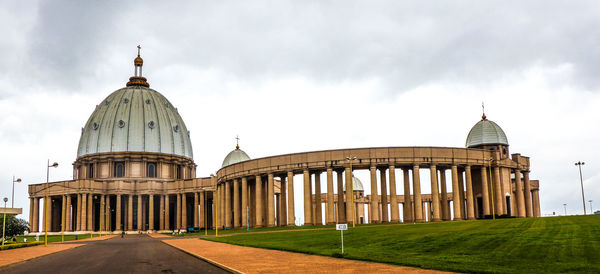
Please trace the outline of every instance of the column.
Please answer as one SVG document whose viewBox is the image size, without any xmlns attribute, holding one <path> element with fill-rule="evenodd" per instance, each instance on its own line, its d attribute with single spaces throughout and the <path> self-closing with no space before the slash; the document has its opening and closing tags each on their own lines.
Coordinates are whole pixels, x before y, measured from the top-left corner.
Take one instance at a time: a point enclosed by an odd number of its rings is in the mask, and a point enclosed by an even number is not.
<svg viewBox="0 0 600 274">
<path fill-rule="evenodd" d="M 137 195 L 137 230 L 139 231 L 143 230 L 143 223 L 142 219 L 143 215 L 142 203 L 143 197 L 142 195 Z"/>
<path fill-rule="evenodd" d="M 472 181 L 471 166 L 467 165 L 465 168 L 466 189 L 467 211 L 467 219 L 470 220 L 474 220 L 475 218 L 474 200 L 473 195 Z"/>
<path fill-rule="evenodd" d="M 188 218 L 187 217 L 187 195 L 186 193 L 182 193 L 181 196 L 181 225 L 180 225 L 183 230 L 187 230 L 188 225 L 187 222 Z M 231 219 L 229 219 L 228 227 L 231 227 L 231 222 L 230 224 Z"/>
<path fill-rule="evenodd" d="M 61 214 L 61 231 L 66 231 L 66 195 L 62 195 L 62 200 L 61 198 L 62 203 Z"/>
<path fill-rule="evenodd" d="M 381 191 L 381 215 L 382 217 L 381 222 L 389 222 L 388 213 L 388 204 L 387 187 L 386 176 L 386 172 L 385 168 L 380 168 L 379 171 L 380 171 Z"/>
<path fill-rule="evenodd" d="M 391 207 L 390 205 L 391 211 L 391 222 L 395 223 L 399 222 L 399 210 L 397 196 L 396 187 L 395 170 L 395 166 L 390 164 L 389 169 L 389 177 L 390 193 Z"/>
<path fill-rule="evenodd" d="M 241 227 L 247 226 L 248 221 L 248 188 L 247 179 L 246 177 L 242 177 L 241 182 L 242 183 L 241 190 L 242 193 L 241 198 Z M 284 182 L 281 183 L 284 184 Z"/>
<path fill-rule="evenodd" d="M 176 195 L 176 214 L 175 218 L 176 220 L 175 226 L 175 230 L 179 230 L 181 227 L 181 194 L 179 193 L 177 194 Z M 222 226 L 222 223 L 221 224 Z"/>
<path fill-rule="evenodd" d="M 111 231 L 111 226 L 110 201 L 110 195 L 106 195 L 108 196 L 105 196 L 105 231 Z"/>
<path fill-rule="evenodd" d="M 540 217 L 541 215 L 540 206 L 539 193 L 539 189 L 538 191 L 537 189 L 532 191 L 533 212 L 535 218 L 536 217 Z"/>
<path fill-rule="evenodd" d="M 433 214 L 431 221 L 439 221 L 441 220 L 440 211 L 440 201 L 438 189 L 437 174 L 437 169 L 436 165 L 431 164 L 433 165 L 430 165 L 431 189 L 432 203 L 429 204 L 433 206 L 429 210 L 432 211 L 432 216 Z"/>
<path fill-rule="evenodd" d="M 81 225 L 80 230 L 82 231 L 86 231 L 88 230 L 87 223 L 87 194 L 81 194 Z"/>
<path fill-rule="evenodd" d="M 338 220 L 337 222 L 341 224 L 346 223 L 347 223 L 346 216 L 346 212 L 344 200 L 343 178 L 343 170 L 338 170 L 336 171 L 337 175 L 338 196 L 337 209 L 338 216 Z"/>
<path fill-rule="evenodd" d="M 193 208 L 192 212 L 193 216 L 193 227 L 199 228 L 199 212 L 198 210 L 199 202 L 198 198 L 199 199 L 198 195 L 200 195 L 196 192 L 193 192 L 193 200 L 194 198 L 193 204 Z"/>
<path fill-rule="evenodd" d="M 122 200 L 121 194 L 117 194 L 116 203 L 116 231 L 122 231 L 123 229 L 121 226 L 121 198 Z"/>
<path fill-rule="evenodd" d="M 268 207 L 267 215 L 268 213 L 267 220 L 267 227 L 271 227 L 275 226 L 275 213 L 274 192 L 274 175 L 270 172 L 267 177 L 267 209 Z"/>
<path fill-rule="evenodd" d="M 263 213 L 264 209 L 263 208 L 263 191 L 262 180 L 260 175 L 257 175 L 255 178 L 256 189 L 255 194 L 256 192 L 256 227 L 263 227 Z"/>
<path fill-rule="evenodd" d="M 65 231 L 73 231 L 72 226 L 72 215 L 71 208 L 72 206 L 71 195 L 66 195 L 66 227 Z"/>
<path fill-rule="evenodd" d="M 104 231 L 105 229 L 105 196 L 104 194 L 100 194 L 100 204 L 99 223 L 99 231 Z"/>
<path fill-rule="evenodd" d="M 327 201 L 326 205 L 327 209 L 326 224 L 330 225 L 335 223 L 334 212 L 334 198 L 333 177 L 333 169 L 331 168 L 327 168 L 326 175 L 327 173 Z"/>
<path fill-rule="evenodd" d="M 315 200 L 315 221 L 314 225 L 321 225 L 323 224 L 322 213 L 321 192 L 320 176 L 321 172 L 317 171 L 314 175 L 315 175 L 315 196 L 314 194 Z"/>
<path fill-rule="evenodd" d="M 460 203 L 461 203 L 460 198 L 460 194 L 458 178 L 458 172 L 457 167 L 456 165 L 452 165 L 451 169 L 452 177 L 453 208 L 454 214 L 454 219 L 452 220 L 462 220 L 462 217 Z"/>
<path fill-rule="evenodd" d="M 377 181 L 376 166 L 370 166 L 369 171 L 370 171 L 371 191 L 370 207 L 369 220 L 370 218 L 369 223 L 379 223 L 380 221 L 379 201 L 379 197 L 377 189 L 378 189 L 377 185 Z"/>
<path fill-rule="evenodd" d="M 279 194 L 275 194 L 275 202 L 276 212 L 275 214 L 277 218 L 276 217 L 275 225 L 277 226 L 281 226 L 281 216 L 280 218 L 281 210 L 281 193 L 277 193 Z"/>
<path fill-rule="evenodd" d="M 493 183 L 494 187 L 495 205 L 495 210 L 496 214 L 500 215 L 504 213 L 503 202 L 504 192 L 503 194 L 501 185 L 500 176 L 500 167 L 496 166 L 495 168 L 494 166 L 494 178 Z"/>
<path fill-rule="evenodd" d="M 128 195 L 128 202 L 127 219 L 127 230 L 129 231 L 133 231 L 133 195 L 129 194 L 131 195 Z"/>
<path fill-rule="evenodd" d="M 519 169 L 515 169 L 515 177 L 516 199 L 516 212 L 518 217 L 523 219 L 526 215 L 525 209 L 525 205 L 523 189 L 523 184 L 521 178 L 521 172 Z"/>
<path fill-rule="evenodd" d="M 44 232 L 49 231 L 51 231 L 51 218 L 52 214 L 51 209 L 51 197 L 49 196 L 46 198 L 44 198 L 44 204 L 43 219 L 44 225 L 43 230 Z"/>
<path fill-rule="evenodd" d="M 450 213 L 448 200 L 447 183 L 445 169 L 443 168 L 439 168 L 440 173 L 440 177 L 441 199 L 441 210 L 442 214 L 441 218 L 444 220 L 450 220 Z"/>
<path fill-rule="evenodd" d="M 312 222 L 312 202 L 311 204 L 312 196 L 312 192 L 311 188 L 312 186 L 311 177 L 308 169 L 304 169 L 303 173 L 304 185 L 304 225 L 308 226 L 313 225 Z"/>
<path fill-rule="evenodd" d="M 457 168 L 458 174 L 458 181 L 460 204 L 461 216 L 463 220 L 466 219 L 465 201 L 465 197 L 464 188 L 465 190 L 464 183 L 463 174 L 462 170 L 458 169 Z"/>
<path fill-rule="evenodd" d="M 422 207 L 423 209 L 420 187 L 420 181 L 419 166 L 414 164 L 413 169 L 413 180 L 414 202 L 414 206 L 415 206 L 414 210 L 416 214 L 415 219 L 416 222 L 423 222 L 424 220 Z"/>
<path fill-rule="evenodd" d="M 286 177 L 287 176 L 284 175 L 280 176 L 280 202 L 279 208 L 280 210 L 278 214 L 279 214 L 279 222 L 278 226 L 286 226 L 287 222 L 287 204 L 286 200 L 287 190 L 286 181 Z"/>
<path fill-rule="evenodd" d="M 288 220 L 288 226 L 295 226 L 295 222 L 294 193 L 294 187 L 293 183 L 294 175 L 292 171 L 288 171 L 287 176 L 288 186 L 287 184 L 288 198 L 288 214 L 287 212 Z"/>
<path fill-rule="evenodd" d="M 531 191 L 531 187 L 529 177 L 529 171 L 525 171 L 523 172 L 524 180 L 524 199 L 525 205 L 526 217 L 533 217 L 532 206 Z"/>
<path fill-rule="evenodd" d="M 489 215 L 491 214 L 490 209 L 490 198 L 489 193 L 488 178 L 486 168 L 485 166 L 482 166 L 480 170 L 481 175 L 481 181 L 482 187 L 481 185 L 482 193 L 483 213 L 485 215 Z"/>
<path fill-rule="evenodd" d="M 151 194 L 149 196 L 149 204 L 148 211 L 149 219 L 148 217 L 149 224 L 148 229 L 151 231 L 155 230 L 154 229 L 154 196 L 155 195 Z"/>
<path fill-rule="evenodd" d="M 170 198 L 168 194 L 164 196 L 165 203 L 164 201 L 164 205 L 165 207 L 164 216 L 164 230 L 170 230 Z"/>
<path fill-rule="evenodd" d="M 87 228 L 89 231 L 93 231 L 94 230 L 93 221 L 93 194 L 88 194 L 87 201 L 87 213 L 88 211 L 87 218 Z"/>
<path fill-rule="evenodd" d="M 224 205 L 225 211 L 225 216 L 224 214 L 225 220 L 224 225 L 229 228 L 233 227 L 232 226 L 232 197 L 231 186 L 232 184 L 230 180 L 226 180 L 224 184 L 224 196 L 225 201 Z"/>
<path fill-rule="evenodd" d="M 233 185 L 233 227 L 237 228 L 241 227 L 240 216 L 240 179 L 238 178 L 234 180 Z M 197 208 L 197 203 L 196 206 Z"/>
<path fill-rule="evenodd" d="M 204 228 L 206 228 L 207 220 L 207 215 L 208 217 L 206 203 L 207 203 L 204 190 L 198 194 L 199 196 L 199 207 L 200 205 L 199 212 L 200 213 L 199 220 L 199 227 Z"/>
<path fill-rule="evenodd" d="M 159 198 L 160 199 L 159 204 L 159 226 L 158 230 L 166 230 L 165 227 L 165 204 L 165 195 L 160 195 Z"/>
<path fill-rule="evenodd" d="M 36 197 L 34 198 L 33 215 L 33 228 L 32 232 L 39 232 L 39 199 L 41 199 Z"/>
<path fill-rule="evenodd" d="M 34 199 L 36 198 L 30 197 L 30 201 L 29 220 L 29 230 L 30 232 L 34 232 L 34 227 L 33 229 L 34 222 L 33 218 L 34 214 L 33 215 Z"/>
<path fill-rule="evenodd" d="M 405 168 L 402 169 L 403 173 L 404 195 L 403 193 L 404 201 L 403 212 L 404 218 L 404 222 L 411 222 L 414 220 L 413 215 L 413 213 L 411 201 L 410 186 L 409 169 Z"/>
<path fill-rule="evenodd" d="M 346 168 L 345 169 L 345 184 L 346 188 L 345 195 L 346 200 L 345 203 L 346 215 L 346 219 L 348 223 L 352 223 L 356 222 L 355 219 L 355 209 L 353 199 L 354 201 L 353 190 L 353 174 L 350 168 L 348 167 Z"/>
</svg>

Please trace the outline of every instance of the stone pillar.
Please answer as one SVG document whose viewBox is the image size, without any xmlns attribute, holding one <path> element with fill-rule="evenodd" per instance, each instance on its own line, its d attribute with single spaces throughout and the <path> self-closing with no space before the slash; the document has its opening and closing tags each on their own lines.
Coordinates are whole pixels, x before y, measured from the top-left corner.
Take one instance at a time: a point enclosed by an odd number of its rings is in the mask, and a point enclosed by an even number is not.
<svg viewBox="0 0 600 274">
<path fill-rule="evenodd" d="M 170 198 L 168 194 L 164 196 L 165 203 L 164 201 L 164 205 L 165 209 L 164 212 L 164 230 L 170 230 Z"/>
<path fill-rule="evenodd" d="M 443 168 L 439 168 L 440 174 L 440 181 L 441 197 L 440 202 L 441 200 L 441 218 L 446 221 L 450 220 L 450 212 L 448 199 L 447 184 L 445 169 Z"/>
<path fill-rule="evenodd" d="M 241 227 L 243 227 L 248 225 L 248 218 L 249 218 L 248 214 L 249 210 L 248 195 L 248 189 L 247 178 L 242 176 L 241 181 L 241 211 Z"/>
<path fill-rule="evenodd" d="M 61 214 L 61 231 L 66 231 L 66 199 L 65 195 L 62 195 L 61 199 L 62 203 Z"/>
<path fill-rule="evenodd" d="M 414 195 L 415 217 L 415 221 L 418 222 L 423 222 L 424 220 L 422 207 L 423 209 L 420 187 L 420 181 L 419 166 L 417 165 L 413 165 L 413 187 Z"/>
<path fill-rule="evenodd" d="M 473 193 L 472 181 L 471 166 L 467 165 L 465 168 L 466 189 L 467 211 L 467 219 L 470 220 L 474 220 L 475 218 L 474 198 Z"/>
<path fill-rule="evenodd" d="M 187 230 L 188 225 L 187 220 L 188 220 L 187 215 L 187 198 L 186 193 L 182 193 L 181 196 L 181 226 L 183 230 Z M 231 227 L 231 224 L 229 220 L 229 226 L 227 227 Z"/>
<path fill-rule="evenodd" d="M 194 200 L 193 203 L 193 208 L 192 212 L 193 216 L 193 227 L 199 227 L 199 209 L 198 211 L 199 201 L 198 192 L 193 192 L 193 196 Z"/>
<path fill-rule="evenodd" d="M 241 227 L 240 216 L 240 179 L 236 178 L 233 183 L 233 227 L 237 228 Z"/>
<path fill-rule="evenodd" d="M 41 198 L 34 197 L 33 202 L 34 202 L 33 209 L 33 225 L 32 232 L 39 232 L 39 199 Z"/>
<path fill-rule="evenodd" d="M 165 201 L 164 199 L 164 195 L 159 195 L 159 225 L 157 229 L 158 230 L 164 230 L 164 212 L 165 208 L 164 205 Z"/>
<path fill-rule="evenodd" d="M 34 199 L 36 198 L 30 197 L 29 218 L 29 230 L 30 232 L 34 232 L 34 227 L 33 229 L 34 222 L 33 218 L 34 214 L 33 215 Z"/>
<path fill-rule="evenodd" d="M 121 203 L 122 196 L 121 194 L 117 194 L 116 197 L 116 228 L 115 226 L 116 231 L 122 231 L 123 229 L 121 225 L 121 215 L 122 213 L 121 206 L 122 208 Z"/>
<path fill-rule="evenodd" d="M 105 196 L 105 231 L 111 231 L 111 216 L 110 199 L 110 195 L 106 195 L 108 196 Z"/>
<path fill-rule="evenodd" d="M 142 202 L 143 198 L 142 195 L 137 195 L 137 230 L 139 231 L 143 230 L 143 223 L 142 219 L 143 215 Z"/>
<path fill-rule="evenodd" d="M 87 194 L 81 194 L 81 231 L 86 231 L 88 230 L 87 221 L 88 220 L 87 215 L 88 214 L 87 209 L 87 201 L 88 199 Z"/>
<path fill-rule="evenodd" d="M 233 227 L 232 226 L 232 193 L 231 188 L 232 184 L 230 180 L 226 180 L 224 184 L 225 190 L 224 189 L 225 201 L 225 216 L 224 214 L 225 220 L 224 225 L 229 228 Z"/>
<path fill-rule="evenodd" d="M 391 207 L 390 205 L 391 211 L 391 222 L 395 223 L 399 222 L 399 209 L 397 196 L 396 187 L 395 170 L 395 166 L 390 164 L 389 169 L 389 175 L 390 193 Z"/>
<path fill-rule="evenodd" d="M 280 193 L 279 208 L 278 215 L 279 213 L 278 221 L 278 225 L 281 226 L 286 226 L 287 222 L 287 212 L 286 214 L 287 208 L 286 196 L 287 194 L 286 177 L 287 176 L 284 175 L 280 176 Z"/>
<path fill-rule="evenodd" d="M 148 229 L 151 231 L 155 230 L 154 229 L 154 196 L 155 195 L 151 194 L 149 196 L 149 204 L 148 211 L 149 219 L 148 217 L 149 223 Z"/>
<path fill-rule="evenodd" d="M 312 202 L 311 204 L 312 196 L 312 191 L 311 187 L 312 187 L 311 177 L 308 169 L 303 169 L 304 189 L 304 225 L 308 226 L 313 225 L 312 222 Z"/>
<path fill-rule="evenodd" d="M 176 194 L 176 211 L 175 222 L 176 220 L 175 226 L 175 230 L 177 230 L 181 228 L 181 194 L 177 193 L 179 194 Z"/>
<path fill-rule="evenodd" d="M 502 191 L 501 183 L 500 178 L 500 167 L 495 166 L 497 167 L 494 167 L 494 178 L 493 183 L 494 187 L 495 205 L 495 210 L 496 214 L 500 215 L 504 213 L 503 204 L 504 194 Z"/>
<path fill-rule="evenodd" d="M 388 199 L 387 190 L 386 173 L 386 169 L 384 168 L 380 168 L 379 171 L 380 171 L 381 191 L 381 218 L 382 216 L 381 222 L 385 223 L 389 222 L 388 213 Z"/>
<path fill-rule="evenodd" d="M 267 176 L 267 207 L 268 211 L 267 215 L 267 227 L 271 227 L 275 226 L 275 212 L 274 191 L 274 175 L 270 172 Z"/>
<path fill-rule="evenodd" d="M 287 175 L 288 187 L 287 185 L 288 195 L 288 215 L 287 213 L 288 219 L 288 226 L 295 226 L 295 211 L 294 202 L 294 188 L 293 183 L 294 175 L 292 171 L 288 171 Z"/>
<path fill-rule="evenodd" d="M 93 221 L 94 220 L 93 215 L 93 194 L 88 194 L 87 203 L 87 213 L 88 211 L 87 218 L 87 228 L 89 231 L 93 231 L 94 230 Z"/>
<path fill-rule="evenodd" d="M 128 195 L 128 202 L 127 219 L 127 230 L 129 231 L 133 231 L 133 195 L 129 194 L 131 195 Z"/>
<path fill-rule="evenodd" d="M 323 224 L 322 213 L 321 192 L 321 188 L 320 177 L 321 172 L 317 171 L 314 175 L 315 175 L 315 196 L 314 194 L 315 200 L 315 215 L 314 217 L 315 221 L 314 225 L 321 225 Z"/>
<path fill-rule="evenodd" d="M 437 173 L 437 169 L 436 165 L 431 164 L 433 165 L 430 165 L 431 189 L 432 203 L 429 204 L 433 207 L 428 211 L 432 212 L 433 217 L 432 215 L 431 221 L 439 221 L 441 220 L 440 211 L 440 199 L 438 190 Z"/>
<path fill-rule="evenodd" d="M 480 170 L 481 175 L 481 185 L 482 193 L 483 213 L 485 215 L 489 215 L 491 214 L 490 209 L 490 198 L 489 193 L 488 178 L 486 168 L 485 166 L 482 166 Z"/>
<path fill-rule="evenodd" d="M 72 205 L 71 195 L 66 195 L 66 231 L 70 232 L 73 231 L 72 224 L 72 213 L 71 209 Z"/>
<path fill-rule="evenodd" d="M 525 205 L 526 217 L 533 217 L 531 191 L 531 186 L 529 178 L 529 171 L 524 171 L 523 175 L 524 177 L 524 201 Z"/>
<path fill-rule="evenodd" d="M 99 223 L 99 231 L 104 231 L 105 229 L 105 196 L 104 194 L 100 194 L 100 204 Z"/>
<path fill-rule="evenodd" d="M 76 208 L 77 206 L 76 213 L 76 226 L 75 230 L 78 231 L 82 231 L 82 223 L 81 219 L 82 213 L 82 194 L 77 194 L 77 203 Z"/>
<path fill-rule="evenodd" d="M 343 170 L 338 170 L 336 171 L 337 175 L 338 197 L 337 207 L 338 219 L 337 223 L 344 224 L 342 223 L 347 223 L 346 216 L 346 212 L 344 199 L 343 178 Z"/>
<path fill-rule="evenodd" d="M 464 219 L 462 217 L 460 203 L 461 203 L 460 198 L 460 192 L 458 178 L 458 172 L 456 164 L 451 166 L 452 180 L 453 206 L 454 216 L 453 220 L 460 220 Z"/>
<path fill-rule="evenodd" d="M 260 175 L 257 175 L 255 178 L 256 189 L 255 194 L 256 192 L 256 227 L 263 227 L 263 213 L 264 209 L 263 208 L 263 191 L 262 180 Z"/>
<path fill-rule="evenodd" d="M 526 217 L 525 206 L 525 199 L 523 191 L 523 184 L 521 178 L 521 172 L 519 169 L 515 169 L 515 180 L 516 196 L 517 200 L 516 202 L 517 212 L 516 212 L 518 217 L 522 218 Z"/>
<path fill-rule="evenodd" d="M 541 216 L 540 205 L 539 194 L 539 190 L 533 190 L 532 193 L 533 211 L 534 217 L 539 217 Z"/>
<path fill-rule="evenodd" d="M 370 166 L 369 171 L 370 171 L 371 191 L 370 207 L 369 220 L 370 223 L 378 223 L 380 222 L 379 203 L 379 197 L 377 189 L 377 181 L 376 166 Z"/>
<path fill-rule="evenodd" d="M 404 193 L 403 195 L 404 199 L 403 213 L 404 217 L 404 222 L 411 222 L 414 220 L 413 215 L 412 205 L 411 203 L 410 184 L 409 169 L 405 168 L 402 169 L 403 173 L 403 177 Z"/>
<path fill-rule="evenodd" d="M 44 224 L 43 229 L 44 232 L 49 231 L 51 231 L 51 218 L 52 214 L 51 209 L 51 197 L 49 196 L 46 198 L 44 198 L 44 203 L 43 220 Z"/>
<path fill-rule="evenodd" d="M 281 219 L 280 215 L 281 211 L 281 194 L 279 193 L 277 194 L 275 194 L 275 201 L 274 201 L 276 209 L 275 216 L 276 216 L 275 221 L 275 225 L 277 226 L 281 226 Z"/>
<path fill-rule="evenodd" d="M 463 174 L 462 170 L 458 169 L 458 183 L 460 198 L 460 204 L 461 216 L 463 220 L 466 219 L 465 199 L 465 195 L 464 188 L 465 190 L 464 183 Z"/>
<path fill-rule="evenodd" d="M 327 200 L 326 205 L 327 209 L 326 224 L 331 225 L 331 224 L 335 224 L 334 211 L 334 197 L 333 176 L 333 172 L 332 168 L 327 168 L 326 175 L 327 173 Z"/>
<path fill-rule="evenodd" d="M 199 196 L 199 206 L 200 206 L 199 211 L 200 215 L 199 218 L 199 227 L 204 228 L 206 228 L 207 222 L 207 210 L 206 203 L 207 203 L 204 190 L 198 194 Z"/>
</svg>

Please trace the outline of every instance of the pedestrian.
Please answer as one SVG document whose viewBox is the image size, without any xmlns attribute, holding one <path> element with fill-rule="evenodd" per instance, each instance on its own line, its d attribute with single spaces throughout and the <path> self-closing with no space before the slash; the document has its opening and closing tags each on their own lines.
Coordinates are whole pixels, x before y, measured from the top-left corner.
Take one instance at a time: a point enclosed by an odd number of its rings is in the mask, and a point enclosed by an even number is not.
<svg viewBox="0 0 600 274">
<path fill-rule="evenodd" d="M 125 234 L 125 233 L 123 230 L 121 233 L 121 238 L 123 238 Z"/>
</svg>

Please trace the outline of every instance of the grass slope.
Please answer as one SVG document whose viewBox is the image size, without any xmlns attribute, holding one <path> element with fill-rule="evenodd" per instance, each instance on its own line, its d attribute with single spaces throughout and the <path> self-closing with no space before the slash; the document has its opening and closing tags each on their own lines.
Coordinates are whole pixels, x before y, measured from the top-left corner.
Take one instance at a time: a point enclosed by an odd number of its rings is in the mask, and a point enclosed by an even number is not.
<svg viewBox="0 0 600 274">
<path fill-rule="evenodd" d="M 487 220 L 399 225 L 381 225 L 361 226 L 344 232 L 344 258 L 371 261 L 433 269 L 466 272 L 536 273 L 543 272 L 600 272 L 600 215 L 591 216 L 582 216 L 520 219 Z M 234 244 L 330 256 L 340 256 L 340 232 L 333 230 L 314 230 L 312 231 L 293 231 L 282 233 L 247 234 L 208 239 L 215 241 Z"/>
<path fill-rule="evenodd" d="M 76 236 L 77 236 L 78 241 L 79 240 L 90 238 L 90 234 L 81 234 L 77 235 L 64 235 L 64 241 L 70 241 L 75 240 Z M 34 242 L 35 240 L 35 236 L 17 236 L 17 242 L 20 243 L 24 242 L 25 237 L 26 238 L 28 243 L 29 242 Z M 49 235 L 48 238 L 48 243 L 57 242 L 61 242 L 62 240 L 62 235 Z M 39 235 L 39 241 L 44 242 L 44 234 Z M 100 235 L 98 234 L 94 234 L 93 237 L 99 237 Z"/>
</svg>

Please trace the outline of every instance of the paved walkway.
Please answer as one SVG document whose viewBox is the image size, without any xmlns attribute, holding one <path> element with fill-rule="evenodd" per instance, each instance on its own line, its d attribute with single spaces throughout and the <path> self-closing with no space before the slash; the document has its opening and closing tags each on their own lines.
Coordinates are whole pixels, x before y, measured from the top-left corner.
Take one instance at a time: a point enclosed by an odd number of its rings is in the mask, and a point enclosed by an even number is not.
<svg viewBox="0 0 600 274">
<path fill-rule="evenodd" d="M 376 263 L 365 262 L 313 255 L 273 250 L 232 245 L 197 239 L 171 239 L 162 241 L 168 244 L 208 261 L 228 267 L 232 272 L 255 273 L 442 273 L 444 272 Z"/>
</svg>

